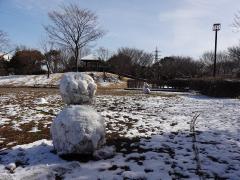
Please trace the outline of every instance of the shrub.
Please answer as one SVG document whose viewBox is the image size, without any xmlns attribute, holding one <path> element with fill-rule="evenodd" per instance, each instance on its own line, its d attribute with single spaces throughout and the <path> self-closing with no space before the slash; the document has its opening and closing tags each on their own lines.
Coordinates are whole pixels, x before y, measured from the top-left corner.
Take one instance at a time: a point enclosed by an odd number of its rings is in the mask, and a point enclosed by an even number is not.
<svg viewBox="0 0 240 180">
<path fill-rule="evenodd" d="M 196 90 L 205 95 L 216 97 L 236 97 L 240 96 L 240 81 L 238 80 L 224 80 L 218 79 L 220 80 L 191 80 L 190 87 L 190 89 Z"/>
<path fill-rule="evenodd" d="M 189 86 L 189 80 L 187 79 L 172 79 L 174 80 L 170 80 L 166 81 L 166 85 L 177 89 L 181 89 L 183 90 L 188 88 Z"/>
<path fill-rule="evenodd" d="M 27 75 L 35 74 L 39 74 L 43 73 L 42 69 L 41 68 L 42 62 L 44 58 L 40 51 L 36 50 L 22 50 L 16 52 L 10 61 L 10 64 L 13 69 L 14 67 L 15 73 L 16 74 L 24 74 L 22 75 L 29 74 Z"/>
<path fill-rule="evenodd" d="M 3 76 L 8 75 L 9 71 L 8 73 L 9 63 L 10 62 L 0 59 L 0 76 Z"/>
<path fill-rule="evenodd" d="M 177 89 L 189 89 L 197 91 L 204 95 L 215 97 L 233 97 L 231 98 L 239 97 L 240 95 L 240 81 L 238 80 L 217 79 L 216 79 L 173 79 L 175 80 L 170 80 L 166 82 L 165 81 L 165 85 L 170 86 Z"/>
</svg>

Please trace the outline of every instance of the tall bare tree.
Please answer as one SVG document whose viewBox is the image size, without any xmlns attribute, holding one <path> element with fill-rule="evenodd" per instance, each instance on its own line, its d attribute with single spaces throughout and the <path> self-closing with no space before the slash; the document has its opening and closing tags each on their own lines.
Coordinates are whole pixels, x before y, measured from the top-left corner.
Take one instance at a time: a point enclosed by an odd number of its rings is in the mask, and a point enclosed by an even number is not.
<svg viewBox="0 0 240 180">
<path fill-rule="evenodd" d="M 110 57 L 111 55 L 110 51 L 106 48 L 102 47 L 99 47 L 96 51 L 98 58 L 103 61 L 107 61 Z"/>
<path fill-rule="evenodd" d="M 134 48 L 123 47 L 123 48 L 118 49 L 118 54 L 123 54 L 129 56 L 131 59 L 131 63 L 133 64 L 137 64 L 141 66 L 151 66 L 153 62 L 153 58 L 152 54 L 148 53 L 145 52 L 145 51 Z"/>
<path fill-rule="evenodd" d="M 231 47 L 228 48 L 228 52 L 231 60 L 235 61 L 236 63 L 240 65 L 240 44 L 239 46 L 235 46 Z"/>
<path fill-rule="evenodd" d="M 206 51 L 208 52 L 204 52 L 200 58 L 200 61 L 206 66 L 212 66 L 214 61 L 214 53 L 210 51 Z"/>
<path fill-rule="evenodd" d="M 104 35 L 104 31 L 99 27 L 98 22 L 98 18 L 96 14 L 87 9 L 81 9 L 78 5 L 74 4 L 68 5 L 63 5 L 59 11 L 53 11 L 48 14 L 52 24 L 45 26 L 44 27 L 49 36 L 49 38 L 57 44 L 64 47 L 69 49 L 73 52 L 76 65 L 76 69 L 78 72 L 78 61 L 81 56 L 81 49 L 90 43 L 100 38 Z"/>
<path fill-rule="evenodd" d="M 44 57 L 44 64 L 46 65 L 48 73 L 47 76 L 49 78 L 51 73 L 55 73 L 62 69 L 59 67 L 63 66 L 61 64 L 61 51 L 54 46 L 54 42 L 51 41 L 46 38 L 44 40 L 44 38 L 40 40 L 40 45 L 42 49 Z"/>
<path fill-rule="evenodd" d="M 64 49 L 60 49 L 60 63 L 62 67 L 62 71 L 70 71 L 74 69 L 75 65 L 74 55 L 73 55 L 72 51 L 66 48 L 62 48 Z"/>
<path fill-rule="evenodd" d="M 1 53 L 0 58 L 9 53 L 10 52 L 5 52 L 8 50 L 9 46 L 9 39 L 7 33 L 1 30 L 0 31 L 0 52 L 4 54 L 2 54 Z"/>
<path fill-rule="evenodd" d="M 228 52 L 222 51 L 218 52 L 217 55 L 217 74 L 221 76 L 224 75 L 228 74 L 232 74 L 233 68 L 234 70 L 233 62 L 233 58 L 237 57 L 235 56 L 234 56 L 235 51 L 235 47 L 233 47 L 228 49 Z M 213 66 L 214 60 L 214 53 L 212 52 L 205 52 L 200 58 L 200 60 L 204 66 L 203 67 L 204 74 L 209 75 L 212 73 Z"/>
<path fill-rule="evenodd" d="M 236 46 L 235 46 L 228 48 L 228 51 L 230 60 L 232 60 L 234 66 L 233 67 L 233 71 L 235 71 L 236 72 L 238 77 L 240 77 L 240 45 Z"/>
<path fill-rule="evenodd" d="M 234 28 L 238 30 L 239 32 L 240 28 L 240 11 L 238 11 L 235 15 L 233 22 L 233 24 L 232 24 Z"/>
<path fill-rule="evenodd" d="M 51 56 L 50 58 L 49 51 L 51 51 L 53 48 L 53 44 L 54 46 L 53 42 L 49 41 L 46 39 L 41 39 L 40 44 L 41 48 L 42 48 L 45 60 L 44 59 L 47 68 L 48 74 L 47 73 L 47 78 L 51 77 L 50 76 L 51 71 L 50 67 L 51 61 L 50 63 L 51 59 Z"/>
</svg>

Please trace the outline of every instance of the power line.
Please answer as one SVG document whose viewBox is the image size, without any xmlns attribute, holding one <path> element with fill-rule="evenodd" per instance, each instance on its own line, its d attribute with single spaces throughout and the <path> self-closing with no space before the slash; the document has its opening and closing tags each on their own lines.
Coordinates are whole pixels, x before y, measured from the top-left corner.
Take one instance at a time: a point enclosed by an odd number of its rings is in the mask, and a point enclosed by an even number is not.
<svg viewBox="0 0 240 180">
<path fill-rule="evenodd" d="M 161 50 L 160 52 L 156 46 L 156 50 L 154 52 L 154 63 L 158 62 L 160 59 L 161 54 L 160 56 L 160 54 Z"/>
</svg>

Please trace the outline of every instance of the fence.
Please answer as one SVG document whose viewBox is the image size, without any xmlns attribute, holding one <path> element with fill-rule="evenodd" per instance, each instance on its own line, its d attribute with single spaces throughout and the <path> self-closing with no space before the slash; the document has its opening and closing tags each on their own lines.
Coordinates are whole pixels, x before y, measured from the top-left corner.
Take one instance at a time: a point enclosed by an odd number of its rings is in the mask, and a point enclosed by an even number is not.
<svg viewBox="0 0 240 180">
<path fill-rule="evenodd" d="M 128 80 L 127 83 L 127 87 L 132 89 L 132 88 L 136 89 L 134 88 L 143 88 L 144 82 L 145 81 L 135 80 Z"/>
</svg>

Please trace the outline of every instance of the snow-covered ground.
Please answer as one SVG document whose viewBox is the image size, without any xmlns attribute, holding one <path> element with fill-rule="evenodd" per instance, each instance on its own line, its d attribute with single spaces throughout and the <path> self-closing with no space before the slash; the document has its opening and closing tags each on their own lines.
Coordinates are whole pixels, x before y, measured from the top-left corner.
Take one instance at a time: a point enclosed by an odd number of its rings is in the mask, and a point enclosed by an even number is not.
<svg viewBox="0 0 240 180">
<path fill-rule="evenodd" d="M 74 179 L 169 179 L 199 179 L 199 175 L 202 179 L 240 179 L 240 110 L 240 99 L 216 99 L 198 95 L 190 94 L 173 94 L 169 93 L 158 95 L 157 93 L 150 95 L 138 94 L 126 96 L 98 95 L 93 106 L 105 117 L 107 133 L 107 146 L 115 146 L 116 150 L 116 154 L 109 159 L 97 160 L 91 157 L 78 157 L 74 160 L 65 160 L 57 156 L 54 151 L 51 140 L 39 140 L 29 144 L 15 146 L 10 149 L 0 151 L 0 178 L 13 179 L 53 179 L 57 178 Z M 7 134 L 1 132 L 7 128 L 12 128 L 15 136 L 20 136 L 26 129 L 31 130 L 34 126 L 38 131 L 27 132 L 34 136 L 35 133 L 41 137 L 41 133 L 48 129 L 51 122 L 51 118 L 62 109 L 61 99 L 59 95 L 54 93 L 50 94 L 43 92 L 23 92 L 15 93 L 9 92 L 1 93 L 0 102 L 1 107 L 0 116 L 0 145 L 2 143 L 9 147 L 13 145 L 21 143 L 21 139 L 16 137 L 9 141 Z M 197 120 L 196 131 L 196 141 L 193 141 L 194 137 L 190 132 L 190 122 L 196 114 L 200 114 Z M 36 98 L 45 98 L 44 104 L 39 104 Z M 22 99 L 21 103 L 18 98 Z"/>
<path fill-rule="evenodd" d="M 56 73 L 50 75 L 50 78 L 47 78 L 47 75 L 16 75 L 4 76 L 0 76 L 0 86 L 3 87 L 7 87 L 5 86 L 12 87 L 53 87 L 58 86 L 63 73 Z M 86 73 L 91 75 L 94 79 L 97 84 L 101 86 L 107 86 L 112 85 L 118 83 L 124 83 L 119 80 L 117 75 L 109 73 L 106 73 L 106 76 L 108 76 L 104 79 L 103 73 L 99 72 L 86 72 Z"/>
</svg>

